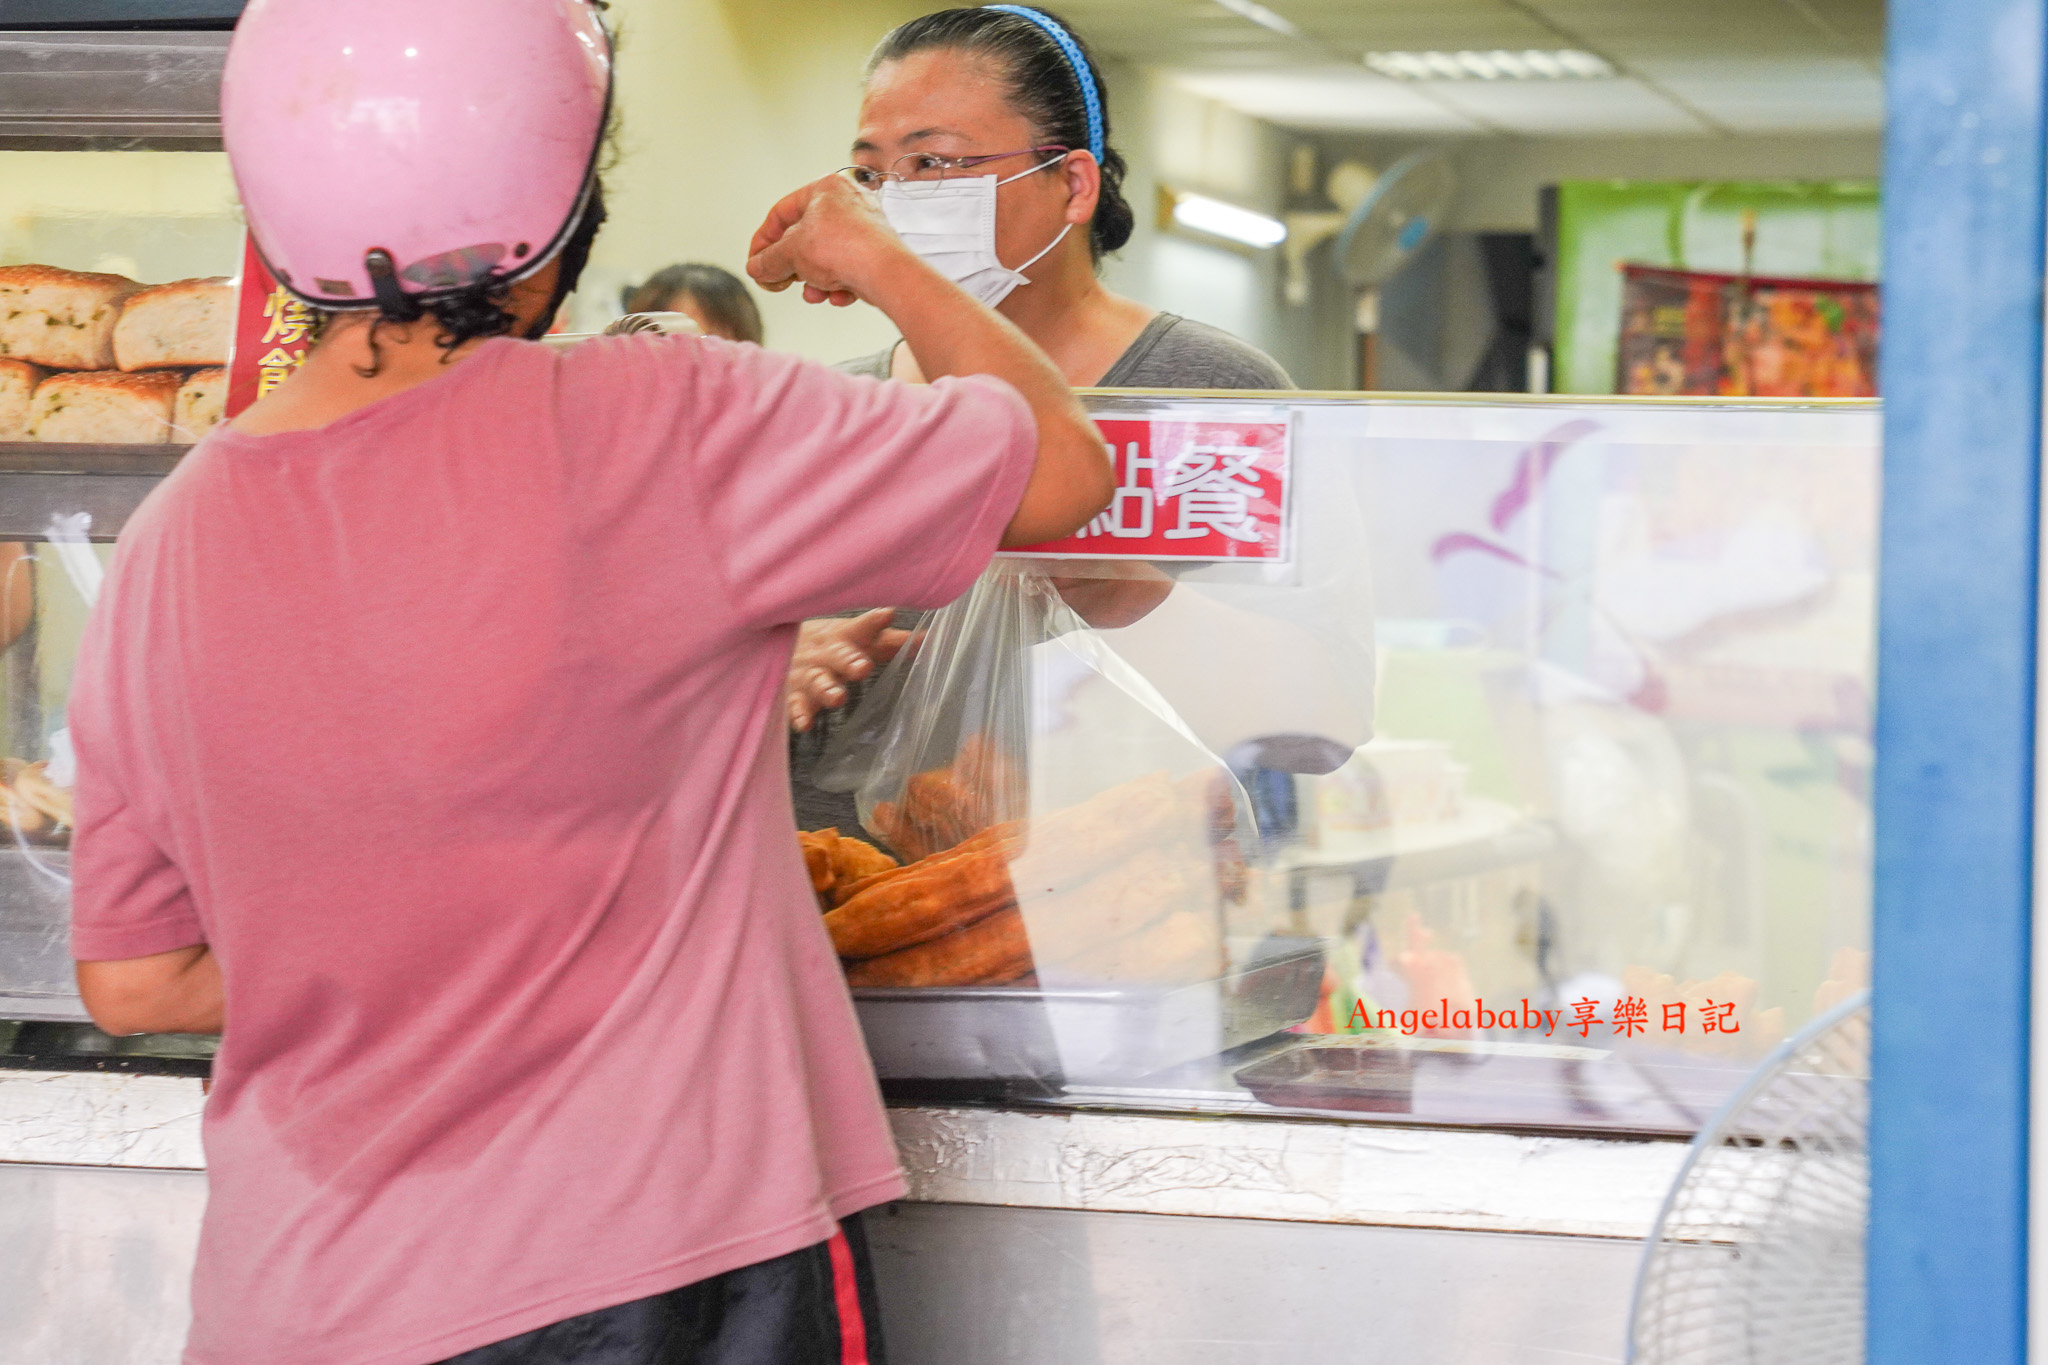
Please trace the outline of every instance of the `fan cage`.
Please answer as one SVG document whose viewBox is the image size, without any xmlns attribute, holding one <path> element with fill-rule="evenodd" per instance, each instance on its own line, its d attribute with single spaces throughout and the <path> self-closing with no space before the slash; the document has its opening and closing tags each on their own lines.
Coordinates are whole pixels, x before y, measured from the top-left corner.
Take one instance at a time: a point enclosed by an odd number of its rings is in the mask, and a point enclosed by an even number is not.
<svg viewBox="0 0 2048 1365">
<path fill-rule="evenodd" d="M 1648 1240 L 1631 1306 L 1627 1361 L 1632 1365 L 1862 1365 L 1864 1317 L 1864 1242 L 1868 1203 L 1869 994 L 1865 990 L 1843 1001 L 1771 1053 L 1695 1139 Z"/>
</svg>

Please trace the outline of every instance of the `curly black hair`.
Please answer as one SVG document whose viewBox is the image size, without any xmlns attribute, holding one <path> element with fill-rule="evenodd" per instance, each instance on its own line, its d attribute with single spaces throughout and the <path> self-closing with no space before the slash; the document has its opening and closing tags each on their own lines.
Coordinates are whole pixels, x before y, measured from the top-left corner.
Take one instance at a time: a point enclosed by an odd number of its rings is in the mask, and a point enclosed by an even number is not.
<svg viewBox="0 0 2048 1365">
<path fill-rule="evenodd" d="M 375 377 L 382 365 L 377 343 L 377 330 L 386 323 L 405 324 L 430 316 L 437 325 L 436 343 L 446 354 L 474 339 L 512 334 L 519 321 L 507 307 L 511 282 L 494 274 L 466 288 L 427 300 L 406 299 L 395 307 L 387 304 L 371 314 L 369 345 L 372 357 L 369 365 L 354 367 L 363 378 Z M 557 254 L 560 266 L 554 293 L 547 310 L 526 330 L 528 340 L 545 335 L 562 303 L 574 291 L 587 264 L 595 237 L 607 217 L 602 180 L 594 180 L 576 223 Z M 317 343 L 335 320 L 349 315 L 346 311 L 317 309 L 311 338 Z"/>
</svg>

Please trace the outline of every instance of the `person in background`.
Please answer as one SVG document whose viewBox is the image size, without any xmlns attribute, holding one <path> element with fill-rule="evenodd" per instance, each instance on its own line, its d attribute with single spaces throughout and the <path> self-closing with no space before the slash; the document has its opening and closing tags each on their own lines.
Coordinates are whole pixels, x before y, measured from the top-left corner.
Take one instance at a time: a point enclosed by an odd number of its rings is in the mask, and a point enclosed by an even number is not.
<svg viewBox="0 0 2048 1365">
<path fill-rule="evenodd" d="M 1085 41 L 1070 24 L 1046 9 L 1000 4 L 938 11 L 910 21 L 885 35 L 870 59 L 849 176 L 878 195 L 884 212 L 909 245 L 1037 342 L 1073 386 L 1197 389 L 1285 389 L 1295 387 L 1283 367 L 1258 348 L 1208 324 L 1158 310 L 1110 290 L 1100 276 L 1102 260 L 1129 242 L 1136 218 L 1122 191 L 1127 162 L 1113 144 L 1109 91 Z M 891 608 L 804 624 L 793 659 L 787 692 L 798 827 L 860 829 L 852 794 L 821 789 L 812 777 L 844 709 L 908 636 Z M 1170 579 L 1152 573 L 1142 578 L 1078 580 L 1062 585 L 1068 601 L 1089 623 L 1106 627 L 1140 619 L 1170 592 Z M 850 373 L 917 381 L 925 375 L 913 345 L 901 338 L 882 351 L 841 365 Z"/>
<path fill-rule="evenodd" d="M 669 266 L 636 287 L 621 292 L 625 313 L 682 312 L 694 320 L 704 335 L 760 345 L 765 343 L 765 331 L 758 307 L 744 281 L 713 264 L 688 263 Z"/>
<path fill-rule="evenodd" d="M 1053 365 L 1013 327 L 913 255 L 851 184 L 831 176 L 781 201 L 754 240 L 750 268 L 762 285 L 866 299 L 901 326 L 938 382 L 927 388 L 859 379 L 797 357 L 690 336 L 610 336 L 558 351 L 537 343 L 576 281 L 604 215 L 597 165 L 612 81 L 610 41 L 592 0 L 264 0 L 241 15 L 222 75 L 222 137 L 254 242 L 283 284 L 324 317 L 322 336 L 292 377 L 198 443 L 129 521 L 79 652 L 70 718 L 79 764 L 71 943 L 84 1005 L 108 1033 L 222 1033 L 203 1123 L 209 1181 L 186 1361 L 225 1365 L 882 1365 L 857 1215 L 905 1189 L 848 992 L 789 828 L 780 694 L 798 621 L 880 599 L 933 607 L 966 589 L 999 546 L 1070 533 L 1107 504 L 1114 484 L 1103 444 Z"/>
</svg>

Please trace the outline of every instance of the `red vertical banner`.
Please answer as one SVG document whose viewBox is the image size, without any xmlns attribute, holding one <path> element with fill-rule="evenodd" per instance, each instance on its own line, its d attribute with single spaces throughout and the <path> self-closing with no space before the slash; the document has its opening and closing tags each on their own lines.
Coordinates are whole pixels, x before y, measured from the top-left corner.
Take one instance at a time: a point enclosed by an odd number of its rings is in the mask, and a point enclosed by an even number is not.
<svg viewBox="0 0 2048 1365">
<path fill-rule="evenodd" d="M 286 379 L 306 357 L 314 319 L 313 311 L 282 288 L 266 267 L 251 238 L 246 239 L 232 348 L 230 354 L 225 415 L 232 418 Z"/>
</svg>

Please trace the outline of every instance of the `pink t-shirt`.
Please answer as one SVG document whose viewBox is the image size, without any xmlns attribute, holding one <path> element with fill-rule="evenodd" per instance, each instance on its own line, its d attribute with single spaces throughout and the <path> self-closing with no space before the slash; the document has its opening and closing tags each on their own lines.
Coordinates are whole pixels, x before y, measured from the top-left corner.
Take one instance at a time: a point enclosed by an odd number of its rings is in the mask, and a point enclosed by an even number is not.
<svg viewBox="0 0 2048 1365">
<path fill-rule="evenodd" d="M 1020 500 L 1036 440 L 1028 407 L 995 380 L 887 385 L 754 348 L 696 339 L 626 337 L 565 351 L 497 339 L 440 377 L 313 431 L 252 438 L 224 429 L 190 454 L 130 522 L 80 654 L 69 720 L 81 759 L 73 945 L 80 959 L 127 958 L 208 942 L 224 970 L 228 1026 L 204 1120 L 210 1182 L 186 1361 L 208 1365 L 418 1365 L 597 1308 L 645 1296 L 825 1240 L 835 1218 L 901 1194 L 901 1175 L 857 1024 L 793 838 L 781 693 L 797 620 L 876 603 L 937 607 L 971 585 Z"/>
</svg>

